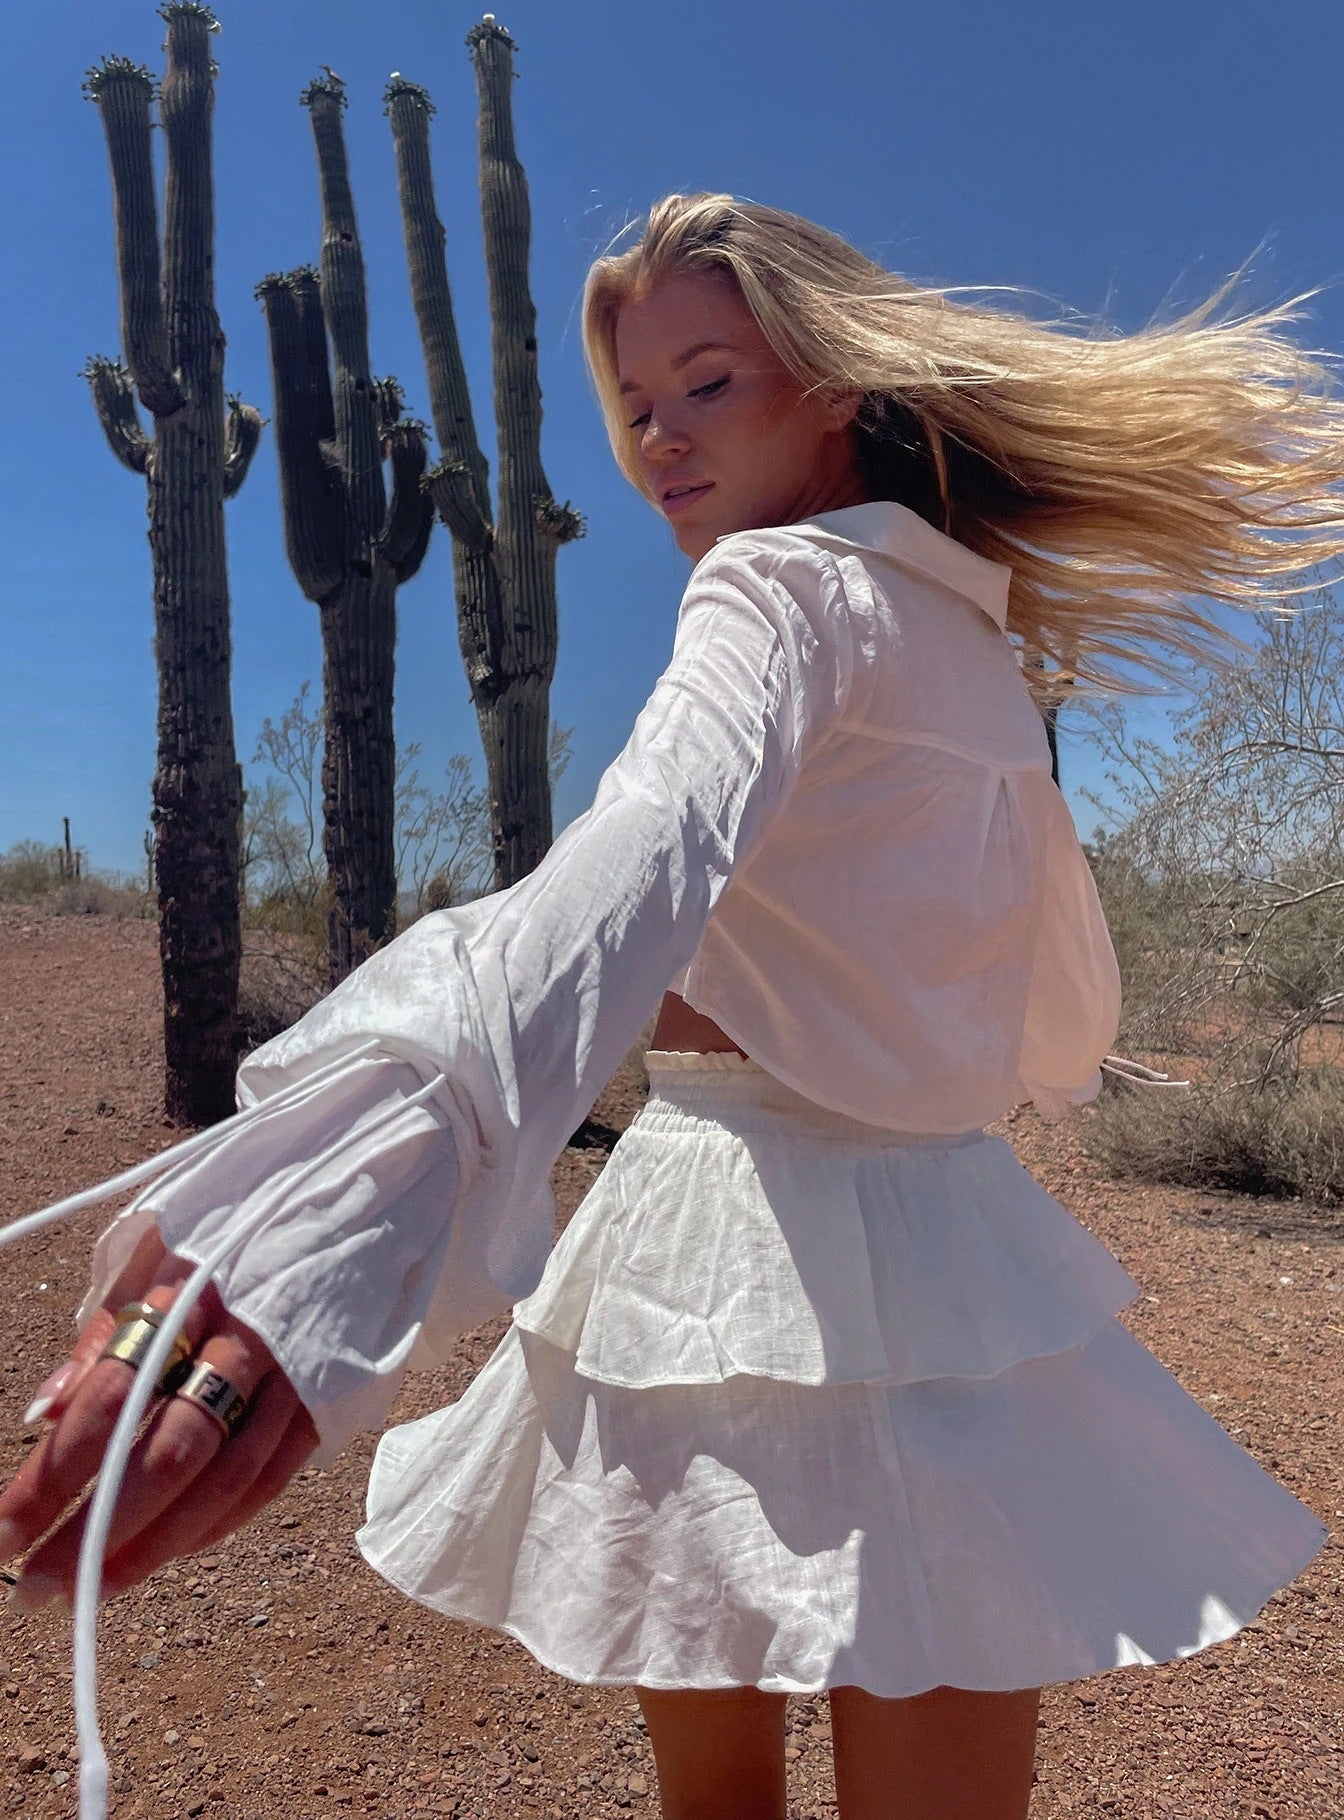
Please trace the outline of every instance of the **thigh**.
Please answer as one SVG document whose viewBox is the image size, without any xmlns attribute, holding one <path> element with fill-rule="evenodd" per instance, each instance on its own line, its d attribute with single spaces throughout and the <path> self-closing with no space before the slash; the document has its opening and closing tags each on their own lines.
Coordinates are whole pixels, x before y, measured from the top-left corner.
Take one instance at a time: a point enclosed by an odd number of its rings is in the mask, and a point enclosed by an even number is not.
<svg viewBox="0 0 1344 1820">
<path fill-rule="evenodd" d="M 786 1696 L 747 1687 L 707 1690 L 658 1690 L 641 1687 L 635 1689 L 647 1726 L 657 1773 L 663 1820 L 786 1820 L 784 1745 Z"/>
<path fill-rule="evenodd" d="M 882 1699 L 852 1685 L 829 1690 L 839 1820 L 973 1820 L 1026 1820 L 1033 1781 L 1040 1688 L 992 1692 L 943 1686 L 905 1699 Z"/>
</svg>

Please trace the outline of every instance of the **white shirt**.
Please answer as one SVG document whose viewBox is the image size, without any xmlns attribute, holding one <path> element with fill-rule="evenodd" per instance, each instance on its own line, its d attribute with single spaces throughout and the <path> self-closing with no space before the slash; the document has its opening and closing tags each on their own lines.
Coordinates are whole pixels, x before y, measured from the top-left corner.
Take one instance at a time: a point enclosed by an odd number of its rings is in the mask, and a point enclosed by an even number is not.
<svg viewBox="0 0 1344 1820">
<path fill-rule="evenodd" d="M 101 1236 L 82 1323 L 152 1216 L 171 1249 L 197 1262 L 244 1218 L 255 1230 L 215 1277 L 225 1304 L 264 1337 L 315 1419 L 325 1465 L 360 1423 L 380 1425 L 406 1368 L 440 1361 L 456 1337 L 535 1288 L 553 1241 L 551 1165 L 672 985 L 769 1072 L 820 1105 L 911 1133 L 968 1131 L 1030 1097 L 1050 1115 L 1094 1095 L 1119 1022 L 1119 974 L 1090 871 L 1050 769 L 1047 737 L 1004 627 L 1009 574 L 890 501 L 823 513 L 798 525 L 732 532 L 695 564 L 680 606 L 671 658 L 588 810 L 566 828 L 535 872 L 506 891 L 423 917 L 238 1069 L 239 1118 L 158 1159 L 168 1168 Z"/>
</svg>

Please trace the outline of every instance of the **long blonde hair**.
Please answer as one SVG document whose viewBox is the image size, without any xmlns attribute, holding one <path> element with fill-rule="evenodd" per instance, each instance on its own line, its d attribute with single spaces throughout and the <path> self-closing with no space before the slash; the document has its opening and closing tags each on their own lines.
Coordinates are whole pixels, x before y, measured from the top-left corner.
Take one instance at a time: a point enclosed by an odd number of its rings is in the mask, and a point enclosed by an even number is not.
<svg viewBox="0 0 1344 1820">
<path fill-rule="evenodd" d="M 1192 597 L 1249 609 L 1286 604 L 1287 597 L 1322 585 L 1318 567 L 1344 553 L 1344 406 L 1332 396 L 1331 357 L 1307 353 L 1282 332 L 1314 290 L 1279 306 L 1213 320 L 1239 273 L 1184 317 L 1127 334 L 953 301 L 953 287 L 921 286 L 883 270 L 837 234 L 790 212 L 720 194 L 669 194 L 650 209 L 637 244 L 592 263 L 582 298 L 584 348 L 617 462 L 634 487 L 651 500 L 620 396 L 614 336 L 619 309 L 667 273 L 728 274 L 769 344 L 803 389 L 857 389 L 864 397 L 850 433 L 870 497 L 901 501 L 978 553 L 1013 567 L 1007 625 L 1044 694 L 1072 681 L 1095 690 L 1137 692 L 1145 687 L 1117 663 L 1172 681 L 1182 659 L 1226 662 L 1230 648 L 1245 650 Z"/>
</svg>

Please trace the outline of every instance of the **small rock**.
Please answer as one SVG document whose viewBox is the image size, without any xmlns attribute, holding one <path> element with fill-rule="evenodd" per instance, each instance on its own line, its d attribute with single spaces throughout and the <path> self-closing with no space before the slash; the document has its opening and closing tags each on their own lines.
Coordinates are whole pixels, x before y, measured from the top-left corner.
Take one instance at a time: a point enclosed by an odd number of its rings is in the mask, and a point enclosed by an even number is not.
<svg viewBox="0 0 1344 1820">
<path fill-rule="evenodd" d="M 40 1752 L 30 1748 L 21 1748 L 18 1756 L 17 1765 L 21 1773 L 34 1773 L 46 1768 L 46 1760 Z"/>
<path fill-rule="evenodd" d="M 165 1745 L 174 1746 L 180 1742 L 180 1733 L 175 1729 L 170 1729 L 163 1734 L 163 1741 Z"/>
<path fill-rule="evenodd" d="M 631 1774 L 627 1781 L 627 1787 L 632 1794 L 645 1795 L 648 1791 L 648 1781 L 642 1773 Z"/>
</svg>

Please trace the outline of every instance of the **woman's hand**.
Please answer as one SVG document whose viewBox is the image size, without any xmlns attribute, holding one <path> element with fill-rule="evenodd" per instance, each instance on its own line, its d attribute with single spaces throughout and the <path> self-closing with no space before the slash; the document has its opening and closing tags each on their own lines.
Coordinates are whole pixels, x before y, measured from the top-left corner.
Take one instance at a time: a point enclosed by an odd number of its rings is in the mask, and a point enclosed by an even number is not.
<svg viewBox="0 0 1344 1820">
<path fill-rule="evenodd" d="M 260 1337 L 229 1315 L 209 1284 L 184 1324 L 194 1361 L 209 1363 L 248 1400 L 243 1424 L 230 1439 L 211 1415 L 182 1397 L 158 1397 L 130 1456 L 108 1540 L 101 1593 L 105 1599 L 127 1589 L 174 1557 L 210 1546 L 246 1523 L 282 1490 L 318 1443 L 311 1418 Z M 94 1477 L 134 1377 L 134 1368 L 118 1359 L 99 1359 L 126 1301 L 138 1300 L 167 1311 L 193 1266 L 167 1250 L 152 1227 L 80 1337 L 69 1359 L 38 1389 L 30 1419 L 51 1423 L 0 1500 L 0 1562 L 10 1561 L 37 1541 Z M 78 1555 L 89 1504 L 88 1499 L 31 1554 L 8 1598 L 21 1609 L 32 1610 L 59 1595 L 72 1602 Z"/>
</svg>

